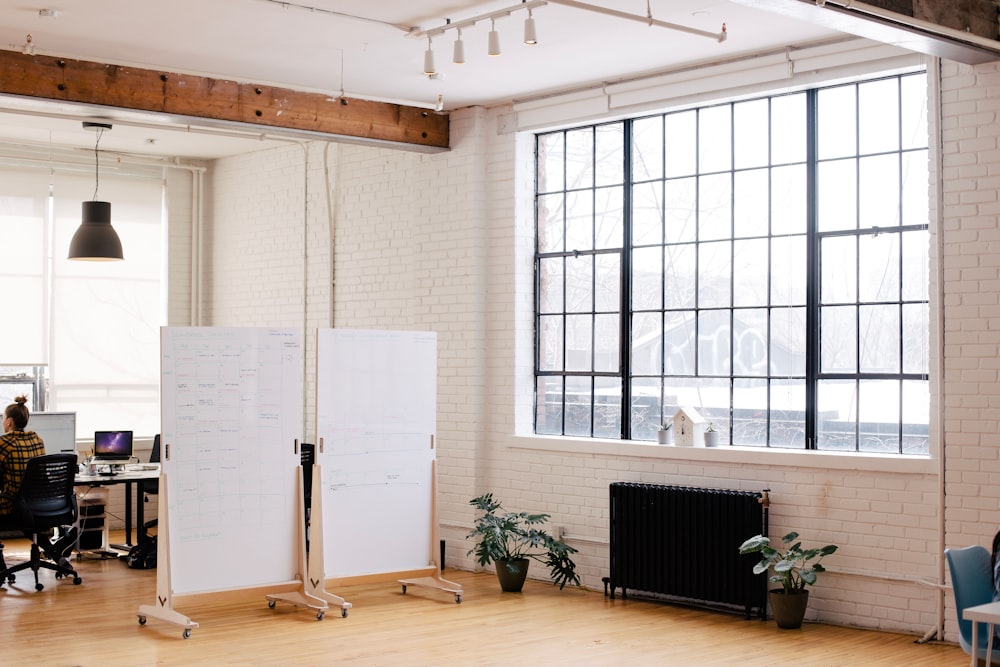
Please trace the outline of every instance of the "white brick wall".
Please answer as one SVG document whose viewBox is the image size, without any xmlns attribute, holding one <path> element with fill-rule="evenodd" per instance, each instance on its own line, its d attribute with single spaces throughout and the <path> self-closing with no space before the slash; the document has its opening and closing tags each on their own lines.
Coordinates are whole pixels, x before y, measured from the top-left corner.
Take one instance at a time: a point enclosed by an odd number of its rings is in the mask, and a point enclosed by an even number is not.
<svg viewBox="0 0 1000 667">
<path fill-rule="evenodd" d="M 998 212 L 1000 67 L 944 64 L 941 90 L 942 216 L 930 260 L 943 266 L 943 287 L 932 284 L 932 319 L 943 311 L 944 328 L 931 331 L 943 352 L 943 370 L 933 402 L 932 433 L 943 429 L 943 450 L 935 437 L 931 450 L 944 456 L 925 463 L 836 459 L 799 453 L 671 452 L 624 443 L 576 442 L 531 437 L 531 206 L 514 193 L 531 193 L 531 173 L 515 173 L 515 163 L 531 164 L 531 137 L 498 133 L 498 123 L 510 109 L 465 110 L 452 114 L 452 151 L 433 155 L 347 145 L 292 147 L 221 160 L 212 171 L 207 256 L 206 324 L 229 325 L 413 329 L 437 331 L 439 348 L 438 411 L 439 508 L 448 566 L 473 567 L 463 538 L 473 517 L 467 499 L 490 490 L 511 508 L 549 512 L 581 551 L 578 561 L 585 585 L 598 589 L 607 573 L 607 485 L 613 481 L 639 481 L 772 491 L 771 536 L 797 529 L 808 543 L 841 545 L 813 594 L 809 616 L 829 622 L 921 634 L 935 626 L 943 572 L 941 545 L 989 544 L 1000 523 L 998 437 L 1000 390 L 997 385 L 1000 299 Z M 947 593 L 946 637 L 955 642 L 957 628 Z M 312 421 L 311 392 L 305 421 Z"/>
</svg>

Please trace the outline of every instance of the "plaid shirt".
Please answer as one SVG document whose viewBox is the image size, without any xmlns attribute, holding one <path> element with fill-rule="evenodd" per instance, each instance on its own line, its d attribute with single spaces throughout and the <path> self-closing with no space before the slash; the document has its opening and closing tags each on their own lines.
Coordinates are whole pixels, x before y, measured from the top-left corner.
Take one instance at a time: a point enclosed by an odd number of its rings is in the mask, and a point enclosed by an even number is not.
<svg viewBox="0 0 1000 667">
<path fill-rule="evenodd" d="M 0 497 L 0 515 L 10 514 L 13 509 L 13 503 L 7 497 L 15 495 L 19 488 L 27 466 L 27 461 L 31 458 L 45 454 L 43 441 L 34 431 L 28 431 L 13 430 L 0 437 L 0 493 L 5 497 Z"/>
</svg>

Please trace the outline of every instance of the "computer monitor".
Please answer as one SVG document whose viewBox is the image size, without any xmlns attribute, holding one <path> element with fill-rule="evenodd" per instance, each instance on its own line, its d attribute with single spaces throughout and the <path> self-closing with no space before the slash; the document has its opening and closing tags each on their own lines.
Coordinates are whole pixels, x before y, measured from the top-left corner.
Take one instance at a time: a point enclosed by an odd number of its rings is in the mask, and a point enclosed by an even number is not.
<svg viewBox="0 0 1000 667">
<path fill-rule="evenodd" d="M 93 458 L 94 462 L 113 463 L 127 463 L 133 455 L 133 431 L 96 431 L 94 441 L 94 454 Z"/>
</svg>

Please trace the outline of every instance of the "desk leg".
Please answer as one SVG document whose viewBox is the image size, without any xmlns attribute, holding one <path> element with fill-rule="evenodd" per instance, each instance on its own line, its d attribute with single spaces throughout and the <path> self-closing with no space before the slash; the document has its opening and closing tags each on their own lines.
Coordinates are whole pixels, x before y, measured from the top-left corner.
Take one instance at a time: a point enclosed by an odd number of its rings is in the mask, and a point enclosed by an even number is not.
<svg viewBox="0 0 1000 667">
<path fill-rule="evenodd" d="M 988 623 L 988 632 L 987 653 L 985 663 L 985 667 L 991 667 L 991 663 L 993 642 L 995 629 L 993 623 Z"/>
<path fill-rule="evenodd" d="M 972 631 L 971 654 L 971 667 L 977 667 L 978 659 L 978 623 L 976 620 L 972 620 Z"/>
<path fill-rule="evenodd" d="M 122 551 L 129 552 L 133 546 L 132 539 L 132 497 L 131 495 L 133 487 L 135 487 L 137 496 L 141 492 L 142 486 L 132 481 L 125 481 L 125 514 L 124 518 L 125 530 L 125 543 L 120 545 L 111 545 L 115 548 Z M 137 511 L 141 511 L 141 499 L 137 498 L 138 506 Z"/>
</svg>

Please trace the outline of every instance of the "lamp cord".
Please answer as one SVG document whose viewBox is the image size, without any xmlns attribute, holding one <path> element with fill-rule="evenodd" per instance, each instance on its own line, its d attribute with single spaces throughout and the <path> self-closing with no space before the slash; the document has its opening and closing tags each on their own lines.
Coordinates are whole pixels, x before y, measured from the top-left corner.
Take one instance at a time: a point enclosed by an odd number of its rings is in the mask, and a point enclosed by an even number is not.
<svg viewBox="0 0 1000 667">
<path fill-rule="evenodd" d="M 99 184 L 99 157 L 98 146 L 104 130 L 104 128 L 97 128 L 97 131 L 94 151 L 95 155 L 95 187 L 94 194 L 92 198 L 95 202 L 97 199 Z"/>
</svg>

